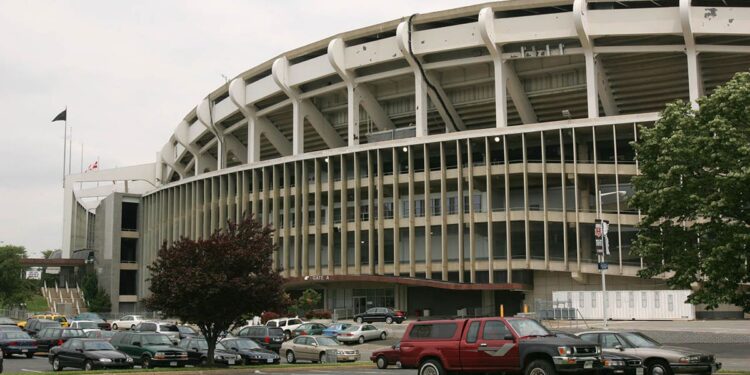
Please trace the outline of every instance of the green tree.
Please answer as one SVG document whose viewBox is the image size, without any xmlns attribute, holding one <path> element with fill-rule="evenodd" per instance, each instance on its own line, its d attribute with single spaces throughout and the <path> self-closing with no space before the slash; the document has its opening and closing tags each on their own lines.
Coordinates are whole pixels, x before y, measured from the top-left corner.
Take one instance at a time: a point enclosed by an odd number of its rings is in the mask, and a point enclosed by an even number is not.
<svg viewBox="0 0 750 375">
<path fill-rule="evenodd" d="M 4 245 L 0 247 L 0 306 L 21 303 L 30 295 L 32 288 L 29 282 L 25 278 L 24 272 L 27 268 L 21 264 L 21 260 L 27 255 L 24 246 Z"/>
<path fill-rule="evenodd" d="M 295 306 L 298 311 L 298 313 L 303 314 L 317 307 L 321 301 L 322 297 L 320 293 L 313 289 L 306 289 L 298 299 Z"/>
<path fill-rule="evenodd" d="M 98 286 L 98 280 L 95 273 L 88 272 L 84 274 L 81 287 L 84 294 L 89 311 L 94 312 L 111 312 L 111 302 L 110 295 Z"/>
<path fill-rule="evenodd" d="M 641 127 L 639 141 L 634 144 L 642 173 L 633 180 L 635 193 L 630 202 L 643 213 L 637 238 L 633 245 L 635 252 L 644 258 L 645 268 L 639 274 L 646 278 L 667 274 L 669 286 L 680 288 L 694 288 L 689 300 L 693 303 L 702 303 L 714 308 L 723 303 L 737 305 L 750 313 L 750 291 L 740 285 L 750 283 L 749 252 L 750 228 L 750 73 L 738 73 L 733 79 L 715 90 L 710 96 L 699 99 L 699 109 L 693 110 L 687 102 L 670 103 L 653 127 Z"/>
<path fill-rule="evenodd" d="M 260 315 L 264 311 L 283 311 L 287 299 L 283 289 L 283 281 L 278 271 L 273 269 L 272 257 L 275 247 L 272 242 L 272 229 L 264 227 L 250 217 L 239 223 L 229 223 L 227 229 L 215 231 L 209 238 L 196 241 L 184 238 L 171 244 L 163 244 L 154 263 L 148 267 L 151 274 L 150 296 L 144 301 L 148 308 L 196 325 L 208 342 L 207 364 L 213 365 L 213 355 L 217 340 L 221 332 L 228 330 L 235 325 L 244 324 L 246 316 Z"/>
</svg>

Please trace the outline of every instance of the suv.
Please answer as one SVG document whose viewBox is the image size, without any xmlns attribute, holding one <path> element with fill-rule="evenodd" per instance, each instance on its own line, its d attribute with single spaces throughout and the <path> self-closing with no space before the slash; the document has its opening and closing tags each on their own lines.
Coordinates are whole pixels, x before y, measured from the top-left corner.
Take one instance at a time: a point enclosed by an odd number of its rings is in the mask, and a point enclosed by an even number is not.
<svg viewBox="0 0 750 375">
<path fill-rule="evenodd" d="M 69 339 L 74 338 L 85 338 L 87 337 L 84 331 L 80 329 L 68 328 L 62 328 L 58 327 L 49 327 L 42 329 L 36 337 L 37 347 L 39 352 L 48 352 L 53 347 L 61 345 Z"/>
<path fill-rule="evenodd" d="M 169 337 L 172 342 L 175 345 L 179 344 L 181 339 L 180 334 L 179 328 L 175 324 L 168 322 L 142 322 L 135 326 L 133 331 L 138 332 L 154 332 L 163 334 Z"/>
<path fill-rule="evenodd" d="M 364 323 L 381 322 L 385 322 L 388 324 L 395 323 L 400 324 L 406 319 L 402 311 L 395 311 L 391 308 L 379 307 L 369 308 L 365 313 L 355 315 L 354 321 L 360 324 Z"/>
<path fill-rule="evenodd" d="M 297 317 L 293 318 L 282 318 L 274 319 L 267 321 L 266 326 L 269 327 L 274 327 L 281 328 L 284 332 L 285 340 L 289 340 L 292 336 L 292 332 L 302 324 L 304 324 L 300 318 Z"/>
<path fill-rule="evenodd" d="M 411 323 L 404 334 L 400 346 L 401 362 L 402 368 L 419 368 L 419 374 L 445 375 L 449 372 L 474 373 L 499 372 L 522 372 L 526 374 L 540 374 L 553 375 L 559 372 L 570 373 L 596 373 L 602 366 L 601 351 L 598 345 L 578 339 L 557 337 L 535 320 L 524 318 L 509 318 L 494 317 L 487 318 L 423 321 Z"/>
<path fill-rule="evenodd" d="M 117 349 L 133 357 L 135 363 L 140 365 L 144 368 L 152 368 L 156 366 L 183 367 L 188 363 L 188 355 L 185 350 L 177 347 L 172 342 L 167 336 L 158 333 L 118 332 L 111 340 L 111 344 Z"/>
<path fill-rule="evenodd" d="M 45 328 L 50 327 L 60 328 L 60 324 L 56 321 L 44 319 L 29 319 L 25 325 L 24 329 L 30 336 L 35 337 L 41 330 Z"/>
<path fill-rule="evenodd" d="M 237 335 L 239 337 L 252 339 L 254 341 L 259 345 L 264 348 L 278 353 L 281 346 L 285 338 L 285 332 L 280 328 L 276 328 L 268 326 L 247 326 L 240 329 Z"/>
</svg>

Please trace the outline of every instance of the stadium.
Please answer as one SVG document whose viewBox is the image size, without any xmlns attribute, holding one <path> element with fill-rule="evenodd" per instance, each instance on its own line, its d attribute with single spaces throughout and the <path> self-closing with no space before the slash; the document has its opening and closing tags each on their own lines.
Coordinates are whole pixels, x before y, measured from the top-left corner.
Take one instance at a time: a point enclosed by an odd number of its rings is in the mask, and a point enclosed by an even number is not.
<svg viewBox="0 0 750 375">
<path fill-rule="evenodd" d="M 750 3 L 736 0 L 522 0 L 509 0 L 410 16 L 351 31 L 292 50 L 250 69 L 208 94 L 180 120 L 153 163 L 67 176 L 65 194 L 63 257 L 89 259 L 112 298 L 114 312 L 142 311 L 141 299 L 148 293 L 148 269 L 163 241 L 205 236 L 248 213 L 276 229 L 274 262 L 292 291 L 313 288 L 324 292 L 324 308 L 353 314 L 374 306 L 388 306 L 419 314 L 455 314 L 457 310 L 518 312 L 552 298 L 552 291 L 595 291 L 601 288 L 594 244 L 594 224 L 598 217 L 610 221 L 607 284 L 611 290 L 666 290 L 665 281 L 638 279 L 641 259 L 629 252 L 640 214 L 627 203 L 638 168 L 632 142 L 638 142 L 639 127 L 654 124 L 665 104 L 677 100 L 694 101 L 750 66 Z M 118 181 L 112 185 L 91 187 L 96 181 Z"/>
</svg>

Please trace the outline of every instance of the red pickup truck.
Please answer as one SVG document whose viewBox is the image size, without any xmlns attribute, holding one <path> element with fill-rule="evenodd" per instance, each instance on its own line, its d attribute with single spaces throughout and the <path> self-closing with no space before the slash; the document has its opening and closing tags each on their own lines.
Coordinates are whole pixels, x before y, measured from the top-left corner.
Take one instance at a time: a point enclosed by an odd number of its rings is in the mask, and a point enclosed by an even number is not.
<svg viewBox="0 0 750 375">
<path fill-rule="evenodd" d="M 493 318 L 480 318 L 412 322 L 407 329 L 400 343 L 401 364 L 403 368 L 417 368 L 419 375 L 444 375 L 449 372 L 474 373 L 497 372 L 513 372 L 528 375 L 554 375 L 558 373 L 593 373 L 602 367 L 600 347 L 589 342 L 566 337 L 557 337 L 535 320 L 526 318 Z"/>
</svg>

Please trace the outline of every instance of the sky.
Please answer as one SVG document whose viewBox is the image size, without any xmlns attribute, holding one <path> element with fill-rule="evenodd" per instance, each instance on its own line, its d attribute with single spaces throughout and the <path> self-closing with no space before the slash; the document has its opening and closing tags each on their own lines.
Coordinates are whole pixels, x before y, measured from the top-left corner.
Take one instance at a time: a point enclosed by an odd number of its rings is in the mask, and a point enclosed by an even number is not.
<svg viewBox="0 0 750 375">
<path fill-rule="evenodd" d="M 152 162 L 179 122 L 202 98 L 225 82 L 223 75 L 231 78 L 279 54 L 339 33 L 411 15 L 472 4 L 478 1 L 456 0 L 245 1 L 223 0 L 199 1 L 141 0 L 102 1 L 0 0 L 0 245 L 22 245 L 31 256 L 40 256 L 41 250 L 61 248 L 62 239 L 62 206 L 63 122 L 51 123 L 52 118 L 67 107 L 68 123 L 72 128 L 72 171 L 78 173 L 83 149 L 83 168 L 98 159 L 100 169 Z"/>
</svg>

